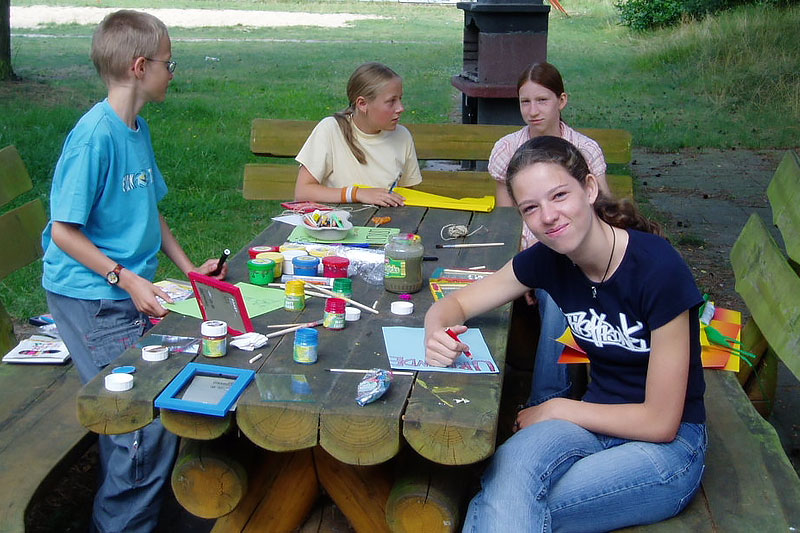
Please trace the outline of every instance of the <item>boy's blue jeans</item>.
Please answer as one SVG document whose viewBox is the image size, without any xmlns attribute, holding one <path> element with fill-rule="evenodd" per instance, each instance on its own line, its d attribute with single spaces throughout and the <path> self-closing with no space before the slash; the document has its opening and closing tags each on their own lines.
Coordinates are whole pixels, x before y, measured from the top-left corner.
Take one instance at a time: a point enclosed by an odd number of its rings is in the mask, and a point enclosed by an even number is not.
<svg viewBox="0 0 800 533">
<path fill-rule="evenodd" d="M 105 532 L 150 532 L 156 528 L 162 500 L 161 490 L 170 477 L 172 467 L 177 451 L 178 437 L 166 431 L 157 419 L 146 427 L 128 434 L 99 436 L 100 464 L 100 484 L 94 500 L 91 530 Z M 58 330 L 68 349 L 82 381 L 86 383 L 128 348 L 136 343 L 149 324 L 147 317 L 138 311 L 131 300 L 82 300 L 47 292 L 49 309 L 55 320 Z"/>
<path fill-rule="evenodd" d="M 707 438 L 704 424 L 681 423 L 677 437 L 671 443 L 652 443 L 626 440 L 593 433 L 573 423 L 560 420 L 551 420 L 529 426 L 517 432 L 498 449 L 483 476 L 482 489 L 470 503 L 463 532 L 571 532 L 609 531 L 628 526 L 658 522 L 675 515 L 687 505 L 699 487 L 704 466 Z"/>
<path fill-rule="evenodd" d="M 566 397 L 572 388 L 568 372 L 568 365 L 558 363 L 559 358 L 564 349 L 564 345 L 556 341 L 564 332 L 567 326 L 566 318 L 551 296 L 546 291 L 536 288 L 535 293 L 538 303 L 541 326 L 534 363 L 530 397 L 526 406 L 537 405 L 554 397 Z"/>
</svg>

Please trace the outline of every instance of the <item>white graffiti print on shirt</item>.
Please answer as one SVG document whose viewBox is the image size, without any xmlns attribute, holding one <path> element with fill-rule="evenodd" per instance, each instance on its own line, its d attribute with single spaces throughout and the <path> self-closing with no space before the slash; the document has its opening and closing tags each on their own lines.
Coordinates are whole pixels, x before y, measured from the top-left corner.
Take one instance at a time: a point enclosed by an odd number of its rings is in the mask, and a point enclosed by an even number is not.
<svg viewBox="0 0 800 533">
<path fill-rule="evenodd" d="M 584 311 L 565 314 L 574 337 L 590 342 L 599 347 L 607 345 L 617 346 L 635 352 L 646 352 L 650 349 L 645 339 L 635 338 L 631 336 L 644 328 L 643 324 L 638 321 L 630 327 L 625 313 L 619 313 L 619 320 L 620 326 L 616 327 L 606 321 L 606 313 L 598 314 L 595 310 L 590 308 L 588 314 Z"/>
<path fill-rule="evenodd" d="M 153 173 L 152 169 L 148 168 L 135 173 L 126 174 L 123 178 L 122 188 L 123 192 L 127 192 L 139 187 L 146 187 L 153 182 Z"/>
</svg>

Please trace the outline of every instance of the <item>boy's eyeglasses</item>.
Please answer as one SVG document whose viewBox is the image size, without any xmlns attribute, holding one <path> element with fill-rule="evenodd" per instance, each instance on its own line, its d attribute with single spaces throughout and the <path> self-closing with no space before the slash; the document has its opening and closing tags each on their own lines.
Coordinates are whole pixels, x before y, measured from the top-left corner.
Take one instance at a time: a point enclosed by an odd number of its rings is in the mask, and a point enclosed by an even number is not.
<svg viewBox="0 0 800 533">
<path fill-rule="evenodd" d="M 167 69 L 169 73 L 173 73 L 175 70 L 177 65 L 175 61 L 167 60 L 161 60 L 149 58 L 145 57 L 146 60 L 151 61 L 165 63 L 167 67 Z"/>
</svg>

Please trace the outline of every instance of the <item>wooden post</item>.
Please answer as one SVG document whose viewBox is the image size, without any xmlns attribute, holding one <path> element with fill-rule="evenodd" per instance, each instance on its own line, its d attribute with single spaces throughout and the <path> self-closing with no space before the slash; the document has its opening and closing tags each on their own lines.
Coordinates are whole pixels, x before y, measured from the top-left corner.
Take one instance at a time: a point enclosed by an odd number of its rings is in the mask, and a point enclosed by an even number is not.
<svg viewBox="0 0 800 533">
<path fill-rule="evenodd" d="M 355 466 L 340 462 L 319 446 L 314 449 L 314 458 L 319 480 L 331 498 L 347 518 L 356 533 L 377 533 L 390 531 L 386 518 L 386 504 L 392 485 L 392 470 L 385 464 L 370 466 Z"/>
<path fill-rule="evenodd" d="M 465 487 L 466 472 L 463 467 L 442 467 L 424 460 L 418 456 L 407 455 L 399 464 L 397 469 L 398 475 L 387 502 L 386 509 L 386 520 L 393 533 L 415 533 L 423 531 L 427 533 L 450 533 L 458 530 Z"/>
<path fill-rule="evenodd" d="M 258 454 L 257 465 L 248 494 L 233 512 L 217 520 L 211 533 L 224 533 L 257 532 L 262 533 L 293 531 L 304 523 L 319 495 L 319 488 L 311 450 L 307 449 L 286 453 L 280 453 L 263 451 Z"/>
<path fill-rule="evenodd" d="M 248 464 L 252 454 L 252 445 L 232 435 L 212 441 L 201 441 L 184 439 L 171 477 L 171 485 L 177 501 L 192 514 L 202 518 L 217 518 L 233 511 L 247 492 L 247 473 L 244 464 Z"/>
</svg>

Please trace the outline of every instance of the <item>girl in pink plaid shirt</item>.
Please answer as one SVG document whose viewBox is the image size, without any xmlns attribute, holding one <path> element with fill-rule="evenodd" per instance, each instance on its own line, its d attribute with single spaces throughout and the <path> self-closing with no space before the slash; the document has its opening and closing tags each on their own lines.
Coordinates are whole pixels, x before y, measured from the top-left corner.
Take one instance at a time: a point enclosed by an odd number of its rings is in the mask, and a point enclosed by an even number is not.
<svg viewBox="0 0 800 533">
<path fill-rule="evenodd" d="M 491 152 L 488 169 L 497 182 L 496 199 L 498 206 L 515 206 L 506 188 L 506 174 L 508 165 L 516 150 L 531 138 L 548 135 L 562 138 L 570 142 L 580 151 L 587 163 L 589 170 L 596 178 L 602 194 L 611 197 L 606 178 L 606 163 L 601 149 L 597 142 L 571 128 L 561 120 L 560 112 L 566 107 L 568 100 L 560 73 L 554 66 L 546 62 L 532 64 L 520 75 L 517 84 L 521 115 L 526 124 L 525 128 L 499 139 Z M 566 365 L 557 363 L 564 346 L 555 341 L 565 330 L 567 325 L 564 315 L 546 291 L 538 289 L 527 293 L 525 299 L 515 303 L 514 311 L 522 321 L 533 320 L 534 306 L 537 301 L 541 327 L 534 363 L 531 391 L 527 406 L 536 405 L 555 397 L 564 397 L 570 394 L 572 385 Z M 537 240 L 527 226 L 523 223 L 521 250 L 536 244 Z"/>
<path fill-rule="evenodd" d="M 506 171 L 508 164 L 516 150 L 525 142 L 534 137 L 545 135 L 561 137 L 577 147 L 587 162 L 590 172 L 597 178 L 603 193 L 610 196 L 609 190 L 606 180 L 606 163 L 601 149 L 597 142 L 571 128 L 561 120 L 560 112 L 566 107 L 568 100 L 559 71 L 552 65 L 546 62 L 532 64 L 520 75 L 517 84 L 521 115 L 527 126 L 502 138 L 495 144 L 489 159 L 488 170 L 497 182 L 496 198 L 498 206 L 514 206 L 513 202 L 506 190 Z M 535 244 L 536 240 L 527 228 L 523 224 L 523 249 Z"/>
</svg>

